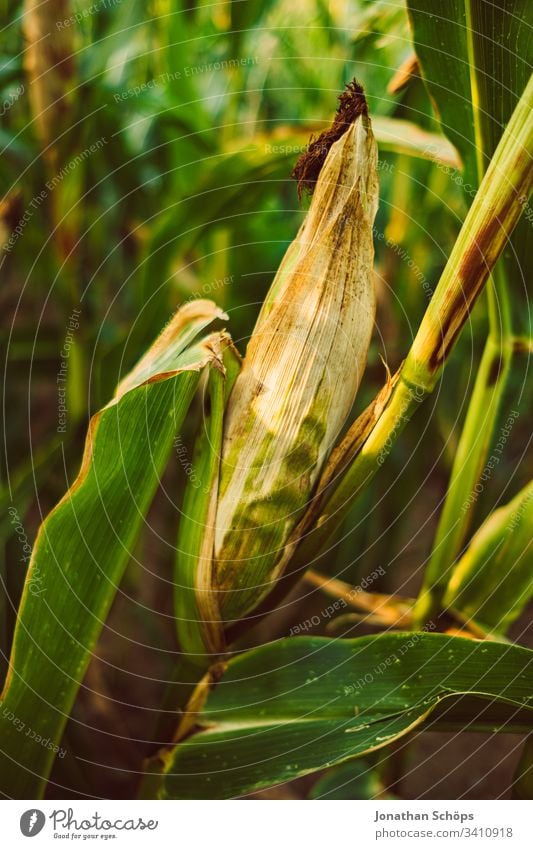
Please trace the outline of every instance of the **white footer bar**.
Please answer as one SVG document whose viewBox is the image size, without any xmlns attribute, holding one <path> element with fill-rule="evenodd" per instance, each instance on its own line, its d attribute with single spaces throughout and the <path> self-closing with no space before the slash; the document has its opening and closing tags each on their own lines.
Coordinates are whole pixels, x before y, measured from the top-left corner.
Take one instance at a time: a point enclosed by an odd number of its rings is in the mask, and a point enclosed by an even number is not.
<svg viewBox="0 0 533 849">
<path fill-rule="evenodd" d="M 202 849 L 286 849 L 297 847 L 324 849 L 366 849 L 370 846 L 422 848 L 452 846 L 456 849 L 497 845 L 514 849 L 529 849 L 533 848 L 532 807 L 528 801 L 406 801 L 402 802 L 326 801 L 291 802 L 285 801 L 97 801 L 18 801 L 6 800 L 1 803 L 1 844 L 6 847 L 31 846 L 36 848 L 69 844 L 127 847 L 195 847 Z"/>
</svg>

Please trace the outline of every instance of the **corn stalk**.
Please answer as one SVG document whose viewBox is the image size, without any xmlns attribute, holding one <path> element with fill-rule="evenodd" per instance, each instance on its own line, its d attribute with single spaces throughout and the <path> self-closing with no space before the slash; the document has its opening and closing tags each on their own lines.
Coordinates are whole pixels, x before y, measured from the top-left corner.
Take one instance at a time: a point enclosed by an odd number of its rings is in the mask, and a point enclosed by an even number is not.
<svg viewBox="0 0 533 849">
<path fill-rule="evenodd" d="M 456 20 L 441 22 L 441 50 L 428 49 L 426 34 L 431 18 L 431 4 L 408 4 L 415 46 L 426 85 L 434 97 L 444 132 L 456 143 L 464 162 L 464 176 L 478 187 L 502 132 L 492 118 L 497 109 L 502 128 L 510 117 L 514 103 L 527 84 L 530 52 L 520 20 L 526 8 L 522 2 L 515 4 L 512 21 L 505 6 L 492 9 L 486 16 L 478 4 L 459 0 L 457 7 L 457 21 L 464 15 L 464 26 L 459 27 Z M 488 335 L 469 401 L 465 421 L 458 444 L 427 571 L 423 594 L 430 582 L 452 568 L 464 545 L 475 513 L 474 501 L 469 498 L 483 473 L 511 370 L 513 344 L 508 283 L 516 272 L 516 260 L 504 256 L 487 282 Z M 445 66 L 445 51 L 452 51 L 463 63 L 461 72 L 446 78 L 451 69 Z M 515 45 L 516 55 L 498 53 L 504 31 Z M 456 114 L 459 98 L 464 106 L 464 119 L 458 127 L 451 117 Z M 436 614 L 441 603 L 436 593 L 431 614 Z M 496 77 L 486 75 L 497 63 L 499 70 Z M 515 236 L 524 241 L 524 233 L 518 232 Z M 417 613 L 424 615 L 420 605 Z"/>
</svg>

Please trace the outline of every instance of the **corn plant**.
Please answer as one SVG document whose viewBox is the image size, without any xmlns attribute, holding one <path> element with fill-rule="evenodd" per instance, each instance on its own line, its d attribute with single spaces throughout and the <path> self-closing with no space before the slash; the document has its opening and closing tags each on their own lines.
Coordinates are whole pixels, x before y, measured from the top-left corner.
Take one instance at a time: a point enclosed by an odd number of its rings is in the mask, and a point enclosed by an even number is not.
<svg viewBox="0 0 533 849">
<path fill-rule="evenodd" d="M 176 552 L 172 585 L 173 625 L 178 646 L 174 669 L 155 714 L 148 756 L 139 767 L 138 794 L 148 798 L 234 798 L 315 773 L 314 798 L 331 795 L 345 770 L 364 795 L 384 795 L 400 742 L 416 729 L 529 734 L 533 727 L 532 652 L 508 637 L 532 596 L 531 528 L 533 491 L 530 481 L 476 524 L 473 494 L 490 464 L 490 450 L 515 356 L 531 347 L 525 332 L 515 333 L 509 283 L 521 254 L 533 177 L 533 81 L 521 66 L 506 77 L 507 55 L 501 55 L 500 77 L 486 75 L 483 38 L 496 45 L 503 28 L 516 26 L 498 9 L 485 18 L 476 4 L 456 3 L 456 19 L 435 21 L 429 2 L 407 3 L 416 57 L 409 58 L 436 103 L 444 136 L 428 130 L 418 139 L 400 122 L 375 120 L 361 84 L 353 80 L 341 95 L 332 125 L 313 137 L 294 168 L 298 194 L 309 210 L 273 277 L 245 350 L 232 339 L 232 316 L 210 298 L 184 301 L 145 352 L 119 382 L 112 398 L 89 420 L 79 474 L 39 527 L 19 604 L 0 707 L 0 787 L 5 797 L 36 798 L 55 791 L 54 773 L 69 718 L 173 451 L 188 427 L 195 431 L 186 487 L 175 526 Z M 488 301 L 489 327 L 418 598 L 364 591 L 316 569 L 340 541 L 350 516 L 386 469 L 411 420 L 423 415 L 480 297 Z M 468 211 L 423 316 L 394 373 L 383 367 L 383 384 L 361 408 L 376 309 L 375 224 L 380 195 L 378 158 L 397 130 L 402 156 L 461 165 L 465 184 L 473 186 Z M 307 622 L 294 625 L 288 638 L 261 638 L 301 586 L 334 598 L 330 610 L 366 611 L 380 633 L 352 638 L 306 635 Z M 39 142 L 47 152 L 46 168 L 64 155 L 42 115 L 58 101 L 39 81 L 36 85 Z M 144 299 L 154 268 L 153 255 L 173 243 L 174 214 L 163 215 L 139 282 Z M 71 298 L 77 267 L 66 244 L 73 234 L 56 209 L 56 247 Z M 516 781 L 516 795 L 528 796 L 531 754 L 526 744 Z M 494 121 L 497 82 L 509 80 L 498 121 Z M 43 9 L 28 2 L 26 23 L 42 26 Z M 371 764 L 375 783 L 362 790 L 360 763 Z M 442 59 L 447 51 L 458 58 L 459 74 Z M 246 154 L 236 149 L 230 159 L 239 164 Z M 285 153 L 275 167 L 289 166 Z"/>
</svg>

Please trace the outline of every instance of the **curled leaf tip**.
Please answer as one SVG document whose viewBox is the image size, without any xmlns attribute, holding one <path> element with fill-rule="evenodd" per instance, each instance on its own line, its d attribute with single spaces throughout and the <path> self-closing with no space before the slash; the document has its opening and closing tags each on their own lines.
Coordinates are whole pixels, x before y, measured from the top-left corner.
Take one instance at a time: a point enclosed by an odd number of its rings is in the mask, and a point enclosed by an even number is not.
<svg viewBox="0 0 533 849">
<path fill-rule="evenodd" d="M 312 137 L 306 150 L 299 158 L 291 175 L 297 182 L 298 197 L 301 199 L 303 192 L 312 193 L 321 170 L 331 147 L 347 130 L 352 123 L 361 115 L 368 116 L 368 108 L 363 88 L 357 80 L 353 79 L 338 97 L 339 103 L 332 125 L 316 138 Z"/>
</svg>

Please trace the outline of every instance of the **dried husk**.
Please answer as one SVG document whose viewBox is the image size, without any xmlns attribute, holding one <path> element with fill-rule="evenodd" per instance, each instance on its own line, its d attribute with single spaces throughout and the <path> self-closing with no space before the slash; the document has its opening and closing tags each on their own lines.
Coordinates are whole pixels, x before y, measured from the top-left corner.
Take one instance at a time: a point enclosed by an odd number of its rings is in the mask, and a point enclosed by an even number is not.
<svg viewBox="0 0 533 849">
<path fill-rule="evenodd" d="M 375 313 L 372 228 L 378 204 L 377 150 L 368 117 L 361 114 L 331 148 L 319 176 L 308 215 L 280 267 L 249 343 L 243 367 L 230 397 L 225 424 L 215 538 L 215 574 L 219 605 L 223 618 L 229 622 L 245 616 L 271 588 L 284 545 L 310 499 L 318 477 L 352 407 L 365 367 Z"/>
</svg>

